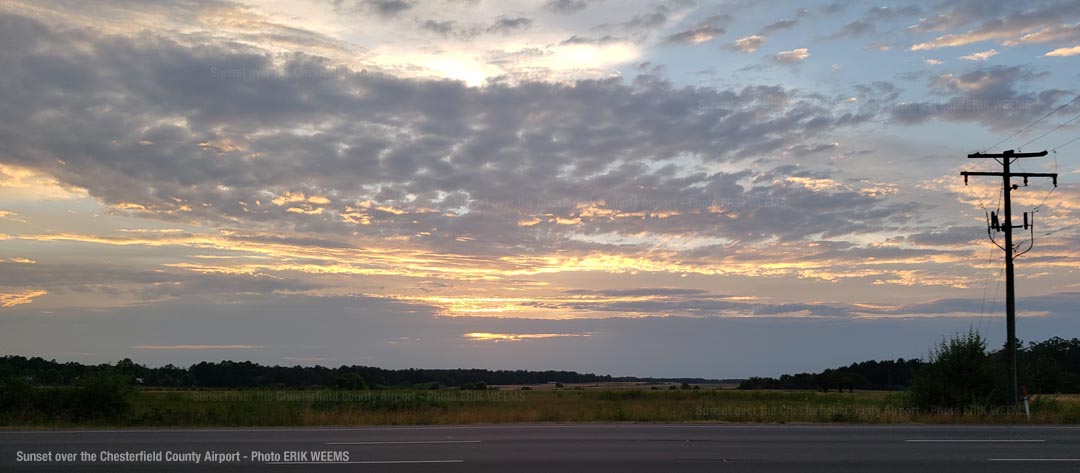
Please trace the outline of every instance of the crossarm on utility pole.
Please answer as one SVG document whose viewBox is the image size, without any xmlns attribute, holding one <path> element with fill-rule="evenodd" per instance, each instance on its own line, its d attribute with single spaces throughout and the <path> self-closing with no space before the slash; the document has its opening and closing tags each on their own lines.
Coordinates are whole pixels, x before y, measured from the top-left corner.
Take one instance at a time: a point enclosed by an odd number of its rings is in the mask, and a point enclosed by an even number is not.
<svg viewBox="0 0 1080 473">
<path fill-rule="evenodd" d="M 994 154 L 980 153 L 975 153 L 967 155 L 969 159 L 976 158 L 992 158 L 996 159 L 1007 158 L 1031 158 L 1047 156 L 1048 152 L 1044 150 L 1036 153 L 1017 153 L 1012 150 L 1008 150 L 1003 153 Z"/>
<path fill-rule="evenodd" d="M 1028 178 L 1039 177 L 1052 179 L 1054 187 L 1057 187 L 1057 173 L 1032 173 L 1022 172 L 1020 173 L 1009 173 L 1009 177 L 1019 177 L 1025 179 L 1025 183 Z M 1000 172 L 961 171 L 961 176 L 965 177 L 965 185 L 968 181 L 968 176 L 986 176 L 1005 177 L 1005 173 Z"/>
</svg>

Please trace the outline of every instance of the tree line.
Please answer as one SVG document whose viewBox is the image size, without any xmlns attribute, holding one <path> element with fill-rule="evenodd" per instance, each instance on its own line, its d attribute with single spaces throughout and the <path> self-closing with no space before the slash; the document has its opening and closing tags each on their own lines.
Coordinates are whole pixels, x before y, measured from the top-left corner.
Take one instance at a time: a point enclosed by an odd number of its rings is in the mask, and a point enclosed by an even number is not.
<svg viewBox="0 0 1080 473">
<path fill-rule="evenodd" d="M 828 391 L 833 390 L 907 390 L 921 377 L 925 380 L 928 375 L 942 367 L 923 360 L 902 358 L 897 360 L 867 361 L 813 373 L 785 374 L 778 378 L 764 377 L 752 377 L 740 383 L 739 389 L 808 389 Z M 1080 338 L 1067 339 L 1055 337 L 1041 342 L 1030 342 L 1026 347 L 1018 342 L 1018 382 L 1032 394 L 1080 393 Z M 970 334 L 953 340 L 966 340 L 975 348 L 969 351 L 983 353 L 979 358 L 981 365 L 964 368 L 982 370 L 989 375 L 980 378 L 992 383 L 1002 384 L 995 378 L 1005 371 L 1005 348 L 984 354 L 985 345 L 972 342 Z M 955 384 L 956 376 L 943 376 L 938 383 L 943 385 Z M 937 347 L 928 359 L 932 362 L 937 360 L 942 347 Z"/>
<path fill-rule="evenodd" d="M 138 385 L 186 389 L 197 388 L 278 388 L 282 389 L 333 388 L 351 389 L 404 387 L 425 388 L 523 384 L 568 383 L 640 382 L 713 383 L 738 380 L 717 380 L 698 378 L 659 378 L 615 377 L 608 375 L 586 374 L 570 371 L 489 370 L 483 369 L 404 369 L 396 370 L 365 366 L 342 366 L 335 368 L 320 366 L 268 366 L 246 361 L 201 362 L 185 368 L 170 364 L 156 368 L 138 364 L 127 358 L 114 364 L 86 365 L 74 362 L 59 362 L 38 357 L 0 356 L 0 379 L 16 377 L 33 384 L 48 386 L 73 386 L 79 384 L 80 379 L 98 373 L 118 373 Z"/>
</svg>

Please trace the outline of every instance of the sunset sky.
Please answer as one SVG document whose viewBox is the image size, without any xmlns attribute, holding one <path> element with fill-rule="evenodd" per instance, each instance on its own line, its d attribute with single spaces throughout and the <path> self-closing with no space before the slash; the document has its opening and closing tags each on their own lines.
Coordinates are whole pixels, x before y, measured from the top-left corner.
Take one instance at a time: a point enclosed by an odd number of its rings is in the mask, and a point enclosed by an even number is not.
<svg viewBox="0 0 1080 473">
<path fill-rule="evenodd" d="M 83 362 L 111 362 L 126 357 L 150 365 L 229 359 L 274 364 L 360 364 L 394 368 L 564 369 L 617 375 L 735 377 L 815 370 L 872 358 L 920 357 L 943 336 L 974 327 L 998 347 L 1004 339 L 1002 253 L 987 240 L 984 208 L 998 208 L 1000 181 L 974 178 L 966 188 L 960 170 L 996 171 L 994 161 L 965 159 L 973 151 L 1061 149 L 1020 164 L 1028 172 L 1060 172 L 1059 188 L 1037 179 L 1014 193 L 1016 214 L 1037 208 L 1034 249 L 1018 260 L 1019 338 L 1080 337 L 1080 140 L 1080 88 L 1080 2 L 971 0 L 864 2 L 535 0 L 127 1 L 17 0 L 0 3 L 0 352 Z M 1051 116 L 995 147 L 996 142 L 1057 109 Z"/>
</svg>

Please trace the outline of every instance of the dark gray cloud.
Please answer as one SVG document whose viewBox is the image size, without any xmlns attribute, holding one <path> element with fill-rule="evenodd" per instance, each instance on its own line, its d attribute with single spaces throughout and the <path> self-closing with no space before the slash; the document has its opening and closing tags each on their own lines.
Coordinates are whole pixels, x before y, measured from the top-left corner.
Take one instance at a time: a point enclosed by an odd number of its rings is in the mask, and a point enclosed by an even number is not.
<svg viewBox="0 0 1080 473">
<path fill-rule="evenodd" d="M 625 21 L 601 24 L 596 28 L 602 31 L 613 31 L 620 36 L 632 36 L 642 41 L 648 38 L 657 31 L 665 27 L 672 15 L 693 6 L 693 2 L 673 2 L 669 5 L 661 4 L 653 7 L 651 11 L 636 15 Z"/>
<path fill-rule="evenodd" d="M 483 27 L 475 25 L 465 25 L 452 20 L 443 21 L 429 20 L 420 23 L 420 29 L 432 33 L 445 37 L 452 37 L 458 39 L 465 40 L 473 38 L 481 34 L 486 30 Z"/>
<path fill-rule="evenodd" d="M 448 35 L 454 31 L 456 22 L 452 21 L 443 21 L 427 20 L 421 24 L 421 29 L 433 32 L 444 36 Z"/>
<path fill-rule="evenodd" d="M 922 7 L 916 4 L 909 4 L 896 7 L 884 6 L 877 6 L 869 8 L 864 15 L 865 18 L 877 20 L 888 20 L 896 18 L 915 16 L 923 12 Z"/>
<path fill-rule="evenodd" d="M 794 27 L 798 23 L 798 19 L 782 19 L 775 22 L 769 24 L 762 28 L 761 33 L 766 34 L 781 30 L 790 29 Z"/>
<path fill-rule="evenodd" d="M 371 12 L 381 16 L 392 17 L 411 9 L 415 6 L 415 2 L 408 0 L 361 0 L 357 1 L 339 0 L 331 0 L 331 3 L 335 9 L 339 10 L 357 12 Z"/>
<path fill-rule="evenodd" d="M 489 33 L 493 33 L 508 34 L 517 31 L 528 29 L 532 25 L 533 20 L 523 17 L 512 17 L 508 18 L 501 18 L 497 20 L 485 30 Z"/>
<path fill-rule="evenodd" d="M 795 27 L 804 17 L 810 16 L 810 11 L 805 8 L 800 8 L 795 13 L 794 18 L 787 18 L 778 20 L 763 27 L 759 34 L 766 35 L 777 31 L 791 29 Z"/>
<path fill-rule="evenodd" d="M 922 12 L 922 7 L 913 4 L 896 7 L 877 6 L 867 9 L 858 19 L 848 22 L 838 31 L 826 37 L 828 39 L 833 39 L 864 36 L 875 34 L 879 32 L 878 25 L 917 15 Z"/>
<path fill-rule="evenodd" d="M 587 8 L 590 2 L 587 0 L 549 0 L 544 4 L 544 8 L 552 12 L 560 14 L 570 14 L 579 12 Z"/>
<path fill-rule="evenodd" d="M 961 226 L 951 226 L 939 230 L 920 232 L 911 234 L 906 236 L 904 239 L 914 245 L 936 247 L 963 246 L 969 245 L 972 240 L 983 240 L 985 236 L 985 228 L 981 227 Z"/>
<path fill-rule="evenodd" d="M 688 28 L 667 36 L 663 41 L 668 44 L 697 44 L 705 42 L 722 35 L 726 33 L 724 25 L 733 19 L 728 15 L 713 15 L 695 24 Z"/>
<path fill-rule="evenodd" d="M 1055 108 L 1073 95 L 1069 92 L 1059 89 L 1048 89 L 1040 91 L 1028 91 L 1026 85 L 1044 75 L 1026 66 L 989 66 L 976 68 L 957 76 L 949 74 L 930 78 L 930 91 L 945 96 L 947 100 L 939 102 L 922 102 L 898 104 L 892 108 L 891 114 L 894 121 L 905 124 L 917 124 L 933 119 L 975 122 L 981 123 L 999 131 L 1017 128 L 1017 123 L 1027 123 Z"/>
<path fill-rule="evenodd" d="M 853 37 L 871 34 L 876 32 L 877 30 L 875 26 L 872 22 L 865 20 L 855 20 L 846 24 L 838 31 L 827 38 L 831 39 L 847 37 Z"/>
<path fill-rule="evenodd" d="M 842 12 L 846 10 L 848 6 L 849 1 L 837 1 L 824 5 L 820 7 L 821 12 L 828 14 L 837 14 Z"/>
<path fill-rule="evenodd" d="M 116 296 L 124 295 L 144 299 L 154 299 L 162 297 L 255 294 L 270 294 L 280 291 L 306 291 L 323 287 L 323 285 L 310 281 L 264 274 L 258 275 L 244 275 L 204 274 L 181 270 L 146 270 L 111 264 L 59 264 L 39 262 L 34 264 L 17 264 L 0 262 L 0 286 L 13 287 L 26 287 L 45 290 L 54 295 L 94 293 Z"/>
<path fill-rule="evenodd" d="M 560 45 L 576 45 L 580 44 L 589 45 L 604 45 L 626 41 L 626 38 L 617 37 L 609 35 L 605 35 L 600 37 L 589 37 L 574 35 L 569 38 L 561 42 Z"/>
<path fill-rule="evenodd" d="M 1080 16 L 1080 7 L 1076 2 L 1053 0 L 1036 0 L 1019 3 L 1003 0 L 943 0 L 928 10 L 934 12 L 943 12 L 921 19 L 909 29 L 913 32 L 938 32 L 978 24 L 974 32 L 986 32 L 1004 28 L 1024 28 L 1042 25 L 1057 25 L 1063 20 Z"/>
</svg>

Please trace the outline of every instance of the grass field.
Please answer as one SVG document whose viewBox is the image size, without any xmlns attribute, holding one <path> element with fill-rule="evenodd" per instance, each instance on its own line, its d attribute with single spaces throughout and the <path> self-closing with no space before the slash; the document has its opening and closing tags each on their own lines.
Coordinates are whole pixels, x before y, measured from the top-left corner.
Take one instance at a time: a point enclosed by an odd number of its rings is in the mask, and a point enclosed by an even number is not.
<svg viewBox="0 0 1080 473">
<path fill-rule="evenodd" d="M 506 390 L 472 391 L 444 390 L 387 390 L 353 391 L 332 390 L 140 391 L 135 394 L 130 411 L 116 419 L 87 420 L 77 424 L 42 418 L 8 418 L 7 426 L 40 427 L 89 426 L 303 426 L 448 424 L 546 422 L 653 422 L 848 423 L 1026 423 L 1023 412 L 950 411 L 946 412 L 919 412 L 905 406 L 904 393 L 888 392 L 825 393 L 804 391 L 745 391 L 722 389 L 685 390 L 611 389 Z M 1032 404 L 1032 423 L 1080 423 L 1080 395 L 1045 397 Z"/>
</svg>

